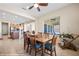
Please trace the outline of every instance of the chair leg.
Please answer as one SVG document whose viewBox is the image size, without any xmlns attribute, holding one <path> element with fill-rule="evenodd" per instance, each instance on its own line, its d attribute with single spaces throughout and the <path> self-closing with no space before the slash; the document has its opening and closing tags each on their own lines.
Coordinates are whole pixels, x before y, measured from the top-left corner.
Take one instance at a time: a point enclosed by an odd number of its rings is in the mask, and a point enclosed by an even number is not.
<svg viewBox="0 0 79 59">
<path fill-rule="evenodd" d="M 24 51 L 26 47 L 26 46 L 25 42 L 24 45 Z"/>
<path fill-rule="evenodd" d="M 30 54 L 31 56 L 31 53 L 32 47 L 30 47 L 29 55 Z"/>
<path fill-rule="evenodd" d="M 36 55 L 36 47 L 35 49 L 35 57 Z"/>
<path fill-rule="evenodd" d="M 28 52 L 29 46 L 30 45 L 27 45 L 27 49 L 26 52 Z"/>
<path fill-rule="evenodd" d="M 54 48 L 54 51 L 56 57 L 56 48 Z"/>
<path fill-rule="evenodd" d="M 50 53 L 51 57 L 52 55 L 52 50 Z"/>
</svg>

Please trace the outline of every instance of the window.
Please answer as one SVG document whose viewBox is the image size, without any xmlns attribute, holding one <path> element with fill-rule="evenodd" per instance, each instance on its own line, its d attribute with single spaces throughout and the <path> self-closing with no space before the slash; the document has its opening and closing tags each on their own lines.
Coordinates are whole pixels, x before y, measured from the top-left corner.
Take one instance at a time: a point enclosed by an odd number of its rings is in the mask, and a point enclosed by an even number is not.
<svg viewBox="0 0 79 59">
<path fill-rule="evenodd" d="M 47 24 L 44 24 L 44 33 L 47 33 Z"/>
<path fill-rule="evenodd" d="M 24 31 L 33 31 L 34 30 L 35 32 L 35 22 L 31 22 L 33 23 L 25 24 L 24 25 Z"/>
<path fill-rule="evenodd" d="M 53 29 L 51 25 L 44 24 L 44 33 L 50 33 L 51 34 L 53 30 Z"/>
<path fill-rule="evenodd" d="M 58 17 L 48 20 L 46 20 L 44 26 L 44 32 L 52 34 L 60 34 L 60 17 Z"/>
</svg>

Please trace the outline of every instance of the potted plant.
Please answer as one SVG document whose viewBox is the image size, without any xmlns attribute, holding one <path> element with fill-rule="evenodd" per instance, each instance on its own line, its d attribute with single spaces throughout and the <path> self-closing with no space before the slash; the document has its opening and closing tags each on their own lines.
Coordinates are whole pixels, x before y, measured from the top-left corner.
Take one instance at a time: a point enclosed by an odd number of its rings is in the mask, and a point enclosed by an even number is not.
<svg viewBox="0 0 79 59">
<path fill-rule="evenodd" d="M 76 51 L 77 51 L 76 47 L 72 42 L 74 38 L 72 35 L 73 34 L 67 34 L 69 33 L 65 34 L 61 34 L 60 37 L 61 39 L 59 45 L 61 48 L 65 48 L 72 49 Z M 72 39 L 70 42 L 69 39 Z M 68 37 L 68 41 L 67 39 Z"/>
</svg>

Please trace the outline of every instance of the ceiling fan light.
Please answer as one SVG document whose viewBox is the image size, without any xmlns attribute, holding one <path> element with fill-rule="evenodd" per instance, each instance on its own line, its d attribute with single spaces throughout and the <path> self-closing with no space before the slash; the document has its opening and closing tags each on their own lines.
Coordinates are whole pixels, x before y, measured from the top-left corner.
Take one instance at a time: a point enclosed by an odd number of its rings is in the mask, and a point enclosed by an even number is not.
<svg viewBox="0 0 79 59">
<path fill-rule="evenodd" d="M 26 9 L 29 9 L 29 6 L 27 6 Z"/>
<path fill-rule="evenodd" d="M 38 6 L 38 4 L 35 3 L 34 6 L 36 9 Z"/>
</svg>

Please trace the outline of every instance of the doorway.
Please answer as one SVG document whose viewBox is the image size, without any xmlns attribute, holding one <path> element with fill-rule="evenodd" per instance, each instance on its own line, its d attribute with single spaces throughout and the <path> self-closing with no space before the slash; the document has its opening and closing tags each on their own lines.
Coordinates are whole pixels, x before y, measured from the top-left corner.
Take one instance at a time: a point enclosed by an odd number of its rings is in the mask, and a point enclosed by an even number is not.
<svg viewBox="0 0 79 59">
<path fill-rule="evenodd" d="M 8 23 L 4 23 L 3 21 L 2 26 L 2 35 L 8 35 Z"/>
</svg>

